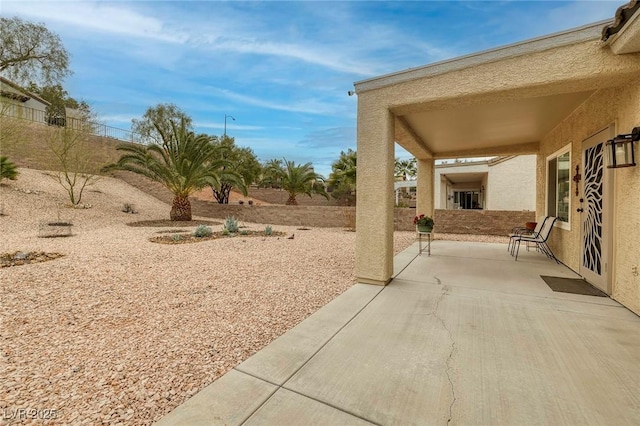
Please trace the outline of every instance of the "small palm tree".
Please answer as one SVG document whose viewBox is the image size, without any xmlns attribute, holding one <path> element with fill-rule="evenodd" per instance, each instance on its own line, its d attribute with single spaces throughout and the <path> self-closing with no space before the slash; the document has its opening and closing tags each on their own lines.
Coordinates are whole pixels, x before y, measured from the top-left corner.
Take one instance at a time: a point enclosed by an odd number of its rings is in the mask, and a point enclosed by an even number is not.
<svg viewBox="0 0 640 426">
<path fill-rule="evenodd" d="M 174 197 L 170 214 L 170 219 L 176 221 L 190 221 L 192 217 L 189 195 L 207 186 L 219 186 L 220 182 L 219 170 L 227 163 L 223 160 L 216 160 L 216 149 L 210 142 L 210 138 L 206 135 L 195 135 L 188 127 L 188 123 L 182 118 L 179 127 L 172 120 L 169 133 L 155 122 L 154 125 L 162 140 L 162 144 L 154 143 L 147 145 L 120 144 L 117 149 L 125 153 L 116 163 L 106 166 L 102 171 L 119 170 L 124 170 L 139 174 L 162 184 L 173 193 Z"/>
<path fill-rule="evenodd" d="M 417 163 L 415 158 L 410 159 L 406 160 L 401 160 L 396 157 L 395 164 L 394 177 L 398 180 L 406 181 L 407 180 L 411 180 L 416 177 L 417 173 Z"/>
<path fill-rule="evenodd" d="M 284 158 L 284 167 L 273 169 L 274 174 L 277 174 L 284 190 L 290 194 L 285 205 L 297 205 L 296 194 L 304 194 L 310 196 L 314 193 L 321 195 L 328 199 L 324 184 L 324 179 L 314 171 L 311 163 L 300 164 L 296 165 L 294 161 L 289 161 Z"/>
<path fill-rule="evenodd" d="M 346 152 L 341 152 L 339 159 L 332 164 L 332 172 L 329 177 L 328 183 L 333 189 L 331 196 L 339 200 L 344 204 L 349 205 L 354 204 L 355 200 L 356 180 L 357 158 L 356 152 L 350 149 Z"/>
<path fill-rule="evenodd" d="M 262 175 L 258 185 L 261 187 L 278 188 L 278 189 L 282 188 L 280 177 L 282 174 L 283 169 L 282 164 L 282 160 L 278 159 L 273 159 L 268 161 L 263 165 L 262 170 Z"/>
<path fill-rule="evenodd" d="M 2 179 L 16 180 L 18 173 L 15 164 L 8 159 L 8 157 L 2 156 L 0 159 L 0 181 L 4 180 Z"/>
</svg>

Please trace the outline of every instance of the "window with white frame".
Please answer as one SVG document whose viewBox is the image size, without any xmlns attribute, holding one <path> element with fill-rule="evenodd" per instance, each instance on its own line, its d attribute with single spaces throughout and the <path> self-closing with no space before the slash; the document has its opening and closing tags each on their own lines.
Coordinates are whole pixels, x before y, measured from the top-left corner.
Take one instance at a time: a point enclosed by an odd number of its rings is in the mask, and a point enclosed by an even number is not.
<svg viewBox="0 0 640 426">
<path fill-rule="evenodd" d="M 547 158 L 547 216 L 556 216 L 558 219 L 556 224 L 565 229 L 570 229 L 570 202 L 571 198 L 570 187 L 571 180 L 570 173 L 571 158 L 570 151 L 571 145 L 567 145 Z"/>
</svg>

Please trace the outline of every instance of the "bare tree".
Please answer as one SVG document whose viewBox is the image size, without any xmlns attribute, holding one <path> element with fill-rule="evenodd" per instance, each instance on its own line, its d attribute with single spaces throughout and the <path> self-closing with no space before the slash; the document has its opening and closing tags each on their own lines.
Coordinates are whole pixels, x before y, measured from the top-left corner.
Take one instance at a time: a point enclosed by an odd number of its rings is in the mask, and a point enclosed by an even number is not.
<svg viewBox="0 0 640 426">
<path fill-rule="evenodd" d="M 60 128 L 50 128 L 48 134 L 48 145 L 58 161 L 60 167 L 60 171 L 54 173 L 54 177 L 65 190 L 72 205 L 75 206 L 80 205 L 85 188 L 94 184 L 99 178 L 97 168 L 92 165 L 89 154 L 88 137 L 88 133 L 67 127 Z"/>
<path fill-rule="evenodd" d="M 40 82 L 44 84 L 53 84 L 58 83 L 71 73 L 69 66 L 69 53 L 64 47 L 58 35 L 50 31 L 41 23 L 37 24 L 25 21 L 17 17 L 10 18 L 0 17 L 0 72 L 6 77 L 22 84 L 26 84 L 32 81 Z"/>
</svg>

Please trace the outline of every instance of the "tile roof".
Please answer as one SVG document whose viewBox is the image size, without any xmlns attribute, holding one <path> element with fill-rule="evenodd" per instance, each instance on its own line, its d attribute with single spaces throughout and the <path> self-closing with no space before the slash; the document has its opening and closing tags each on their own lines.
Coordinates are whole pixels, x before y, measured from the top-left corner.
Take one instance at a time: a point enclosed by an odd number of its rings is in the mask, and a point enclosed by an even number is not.
<svg viewBox="0 0 640 426">
<path fill-rule="evenodd" d="M 615 21 L 611 24 L 604 27 L 602 31 L 602 41 L 606 41 L 612 36 L 618 33 L 635 13 L 640 9 L 640 1 L 636 0 L 632 0 L 628 3 L 623 5 L 618 8 L 615 14 Z"/>
</svg>

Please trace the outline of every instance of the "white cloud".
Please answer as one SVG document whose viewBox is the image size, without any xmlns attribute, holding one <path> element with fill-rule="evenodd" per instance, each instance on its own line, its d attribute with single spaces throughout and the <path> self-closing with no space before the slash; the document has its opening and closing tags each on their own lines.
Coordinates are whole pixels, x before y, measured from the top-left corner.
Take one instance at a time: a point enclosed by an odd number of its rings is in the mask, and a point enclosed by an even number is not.
<svg viewBox="0 0 640 426">
<path fill-rule="evenodd" d="M 275 102 L 249 96 L 237 93 L 225 89 L 209 88 L 220 93 L 228 99 L 245 104 L 269 109 L 292 112 L 315 114 L 332 114 L 336 112 L 336 107 L 334 103 L 324 103 L 310 98 L 303 101 L 289 101 Z"/>
<path fill-rule="evenodd" d="M 104 32 L 131 37 L 137 37 L 173 43 L 184 43 L 188 38 L 188 34 L 181 31 L 169 30 L 165 23 L 156 18 L 142 14 L 118 3 L 107 4 L 92 2 L 60 2 L 52 1 L 48 2 L 10 1 L 3 0 L 3 14 L 16 14 L 39 20 L 53 21 L 93 31 Z"/>
</svg>

